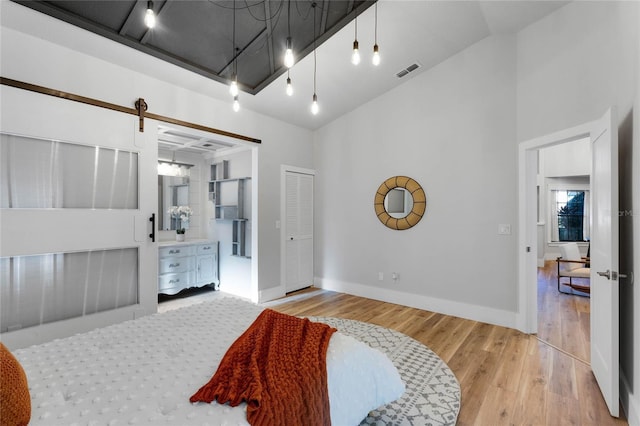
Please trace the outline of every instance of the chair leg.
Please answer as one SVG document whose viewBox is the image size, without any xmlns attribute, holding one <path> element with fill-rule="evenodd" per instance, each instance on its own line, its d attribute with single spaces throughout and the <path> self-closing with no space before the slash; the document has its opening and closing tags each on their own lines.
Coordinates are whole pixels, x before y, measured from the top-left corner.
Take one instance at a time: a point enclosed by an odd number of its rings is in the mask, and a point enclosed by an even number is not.
<svg viewBox="0 0 640 426">
<path fill-rule="evenodd" d="M 571 294 L 572 293 L 565 292 L 560 289 L 561 282 L 560 281 L 561 277 L 560 272 L 560 262 L 557 262 L 557 288 L 559 293 L 567 294 Z M 570 285 L 571 283 L 571 277 L 569 277 L 570 279 Z"/>
</svg>

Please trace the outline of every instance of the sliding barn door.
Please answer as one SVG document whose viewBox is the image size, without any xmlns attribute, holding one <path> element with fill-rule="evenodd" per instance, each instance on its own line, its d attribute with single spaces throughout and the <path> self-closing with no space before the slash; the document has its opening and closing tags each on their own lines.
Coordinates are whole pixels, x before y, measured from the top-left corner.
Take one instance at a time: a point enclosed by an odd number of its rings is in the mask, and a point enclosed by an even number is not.
<svg viewBox="0 0 640 426">
<path fill-rule="evenodd" d="M 289 292 L 301 289 L 313 285 L 313 199 L 314 175 L 310 172 L 305 172 L 298 170 L 284 170 L 285 188 L 285 227 L 284 231 L 285 239 L 283 243 L 285 247 L 285 291 Z"/>
<path fill-rule="evenodd" d="M 148 121 L 146 133 L 139 132 L 137 117 L 118 112 L 8 87 L 2 87 L 2 118 L 0 132 L 0 330 L 3 340 L 11 347 L 19 347 L 83 331 L 156 311 L 157 249 L 150 237 L 153 230 L 150 218 L 157 205 L 156 176 L 157 150 L 155 125 Z"/>
</svg>

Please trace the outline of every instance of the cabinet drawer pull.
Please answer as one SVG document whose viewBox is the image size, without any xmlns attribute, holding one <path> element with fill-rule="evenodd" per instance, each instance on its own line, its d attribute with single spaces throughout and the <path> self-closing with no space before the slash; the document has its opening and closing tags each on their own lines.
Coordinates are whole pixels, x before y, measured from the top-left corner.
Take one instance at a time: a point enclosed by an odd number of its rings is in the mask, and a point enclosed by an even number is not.
<svg viewBox="0 0 640 426">
<path fill-rule="evenodd" d="M 170 249 L 169 254 L 176 254 L 180 253 L 180 249 L 175 249 L 177 250 L 171 250 Z"/>
<path fill-rule="evenodd" d="M 179 267 L 180 265 L 180 263 L 178 263 L 172 264 L 174 263 L 168 265 L 170 266 L 167 267 L 172 268 Z"/>
<path fill-rule="evenodd" d="M 179 283 L 180 281 L 180 279 L 175 279 L 177 280 L 169 280 L 169 284 Z"/>
<path fill-rule="evenodd" d="M 209 246 L 204 246 L 206 247 L 202 247 L 202 250 L 209 250 L 212 248 Z"/>
</svg>

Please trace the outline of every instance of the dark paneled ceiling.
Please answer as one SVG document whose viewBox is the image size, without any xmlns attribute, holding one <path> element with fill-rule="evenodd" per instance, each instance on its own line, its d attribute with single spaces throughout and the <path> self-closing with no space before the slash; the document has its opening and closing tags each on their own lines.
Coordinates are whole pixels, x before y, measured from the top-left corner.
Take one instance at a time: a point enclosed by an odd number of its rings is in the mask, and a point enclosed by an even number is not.
<svg viewBox="0 0 640 426">
<path fill-rule="evenodd" d="M 317 43 L 319 45 L 373 4 L 375 0 L 350 1 L 340 0 L 311 1 L 267 0 L 220 1 L 216 0 L 157 0 L 152 3 L 157 17 L 157 25 L 150 30 L 143 24 L 148 1 L 113 0 L 109 1 L 79 0 L 55 1 L 13 0 L 23 5 L 142 51 L 220 82 L 228 83 L 233 73 L 233 60 L 236 55 L 237 76 L 241 90 L 255 94 L 284 72 L 283 59 L 289 27 L 296 61 L 313 51 L 314 28 L 314 2 Z M 235 13 L 235 46 L 234 41 L 234 9 Z"/>
</svg>

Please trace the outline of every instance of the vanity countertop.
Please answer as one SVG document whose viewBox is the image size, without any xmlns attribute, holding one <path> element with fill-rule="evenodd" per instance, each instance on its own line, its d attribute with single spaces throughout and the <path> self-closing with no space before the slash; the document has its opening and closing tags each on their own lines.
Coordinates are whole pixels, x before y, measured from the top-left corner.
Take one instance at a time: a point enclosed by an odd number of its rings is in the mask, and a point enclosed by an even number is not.
<svg viewBox="0 0 640 426">
<path fill-rule="evenodd" d="M 187 240 L 180 242 L 173 240 L 159 241 L 158 243 L 159 247 L 173 246 L 186 245 L 198 244 L 205 243 L 209 243 L 213 242 L 212 240 L 204 239 L 187 239 Z"/>
</svg>

